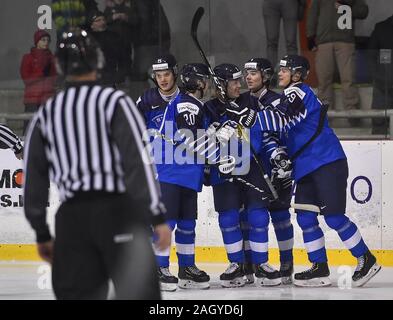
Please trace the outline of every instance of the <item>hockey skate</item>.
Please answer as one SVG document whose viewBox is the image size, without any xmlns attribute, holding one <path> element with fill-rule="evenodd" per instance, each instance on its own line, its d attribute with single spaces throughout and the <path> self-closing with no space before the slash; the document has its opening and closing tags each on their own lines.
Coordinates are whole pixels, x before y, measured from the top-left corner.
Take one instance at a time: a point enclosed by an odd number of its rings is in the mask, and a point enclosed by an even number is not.
<svg viewBox="0 0 393 320">
<path fill-rule="evenodd" d="M 177 288 L 178 280 L 175 276 L 171 274 L 168 267 L 159 267 L 158 270 L 158 275 L 160 286 L 161 291 L 168 291 L 172 292 L 176 290 Z"/>
<path fill-rule="evenodd" d="M 331 282 L 329 278 L 330 273 L 327 262 L 321 263 L 313 263 L 311 268 L 300 273 L 296 273 L 294 276 L 294 283 L 296 286 L 307 287 L 319 287 L 330 286 Z"/>
<path fill-rule="evenodd" d="M 380 266 L 376 263 L 376 259 L 374 255 L 369 251 L 366 252 L 366 253 L 358 258 L 358 264 L 352 277 L 353 283 L 354 286 L 359 287 L 363 286 L 365 284 L 381 270 L 381 266 Z"/>
<path fill-rule="evenodd" d="M 280 272 L 276 270 L 267 263 L 264 263 L 257 265 L 255 274 L 256 280 L 256 284 L 259 286 L 276 286 L 281 284 L 281 277 Z"/>
<path fill-rule="evenodd" d="M 229 288 L 239 287 L 243 287 L 245 284 L 245 279 L 243 278 L 244 274 L 243 269 L 243 264 L 235 262 L 231 262 L 229 266 L 225 271 L 224 273 L 220 275 L 220 280 L 222 287 Z"/>
<path fill-rule="evenodd" d="M 293 283 L 292 279 L 292 275 L 294 270 L 292 261 L 287 261 L 289 262 L 285 262 L 281 263 L 280 268 L 281 283 L 285 285 L 289 285 Z"/>
<path fill-rule="evenodd" d="M 195 266 L 179 267 L 179 272 L 178 274 L 179 280 L 178 287 L 184 289 L 207 289 L 210 287 L 209 280 L 210 282 L 210 277 L 203 271 L 199 269 L 194 265 Z"/>
<path fill-rule="evenodd" d="M 243 264 L 243 270 L 245 279 L 245 283 L 246 285 L 251 284 L 253 284 L 255 280 L 254 279 L 254 271 L 255 273 L 254 265 L 250 262 Z"/>
</svg>

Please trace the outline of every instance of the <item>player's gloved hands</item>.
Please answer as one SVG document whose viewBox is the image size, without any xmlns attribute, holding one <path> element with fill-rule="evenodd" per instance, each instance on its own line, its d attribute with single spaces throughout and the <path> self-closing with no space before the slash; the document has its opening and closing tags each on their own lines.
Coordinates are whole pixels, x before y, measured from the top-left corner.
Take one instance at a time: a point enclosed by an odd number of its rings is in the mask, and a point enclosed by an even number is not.
<svg viewBox="0 0 393 320">
<path fill-rule="evenodd" d="M 291 177 L 283 178 L 279 178 L 278 170 L 277 168 L 273 168 L 271 172 L 271 181 L 273 185 L 277 191 L 278 193 L 280 190 L 284 190 L 292 187 L 292 183 L 293 181 Z"/>
<path fill-rule="evenodd" d="M 219 142 L 223 144 L 227 144 L 230 139 L 237 131 L 237 124 L 232 121 L 226 121 L 221 127 L 221 128 L 217 130 L 216 135 L 217 138 Z"/>
<path fill-rule="evenodd" d="M 226 110 L 231 120 L 232 120 L 245 127 L 246 128 L 250 128 L 255 124 L 257 116 L 257 111 L 249 107 L 241 107 L 237 104 L 234 102 L 230 102 Z"/>
<path fill-rule="evenodd" d="M 217 129 L 220 125 L 220 123 L 216 122 L 214 122 L 207 128 L 206 133 L 207 137 L 210 137 L 215 135 L 217 131 Z"/>
<path fill-rule="evenodd" d="M 271 153 L 271 158 L 270 160 L 274 168 L 272 170 L 272 178 L 273 176 L 273 170 L 278 179 L 290 178 L 292 173 L 292 163 L 289 158 L 286 152 L 283 148 L 278 148 Z"/>
<path fill-rule="evenodd" d="M 23 160 L 23 150 L 17 153 L 15 153 L 15 157 L 19 160 Z"/>
<path fill-rule="evenodd" d="M 217 163 L 216 163 L 218 166 L 219 173 L 225 176 L 231 175 L 232 171 L 234 170 L 236 165 L 236 161 L 234 157 L 226 155 L 226 156 L 221 157 Z"/>
</svg>

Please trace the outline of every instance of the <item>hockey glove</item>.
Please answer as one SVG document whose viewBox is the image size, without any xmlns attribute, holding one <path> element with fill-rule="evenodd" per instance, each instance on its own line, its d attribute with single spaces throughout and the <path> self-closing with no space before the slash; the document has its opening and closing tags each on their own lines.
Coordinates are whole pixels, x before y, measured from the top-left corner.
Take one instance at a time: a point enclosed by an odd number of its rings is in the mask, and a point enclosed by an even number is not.
<svg viewBox="0 0 393 320">
<path fill-rule="evenodd" d="M 271 158 L 270 160 L 274 168 L 273 167 L 272 174 L 272 178 L 273 176 L 273 171 L 274 169 L 275 173 L 279 179 L 290 178 L 292 173 L 292 163 L 289 158 L 286 152 L 283 148 L 278 148 L 271 153 Z"/>
<path fill-rule="evenodd" d="M 277 168 L 273 168 L 271 174 L 271 180 L 274 187 L 277 191 L 278 192 L 280 192 L 280 190 L 284 190 L 292 187 L 292 183 L 293 181 L 291 177 L 283 178 L 279 178 L 278 171 L 278 169 Z"/>
<path fill-rule="evenodd" d="M 249 107 L 241 107 L 234 102 L 230 102 L 229 105 L 226 110 L 231 120 L 232 120 L 246 128 L 250 128 L 255 124 L 257 116 L 257 111 Z"/>
<path fill-rule="evenodd" d="M 19 151 L 21 152 L 15 153 L 15 157 L 19 160 L 23 160 L 23 151 Z"/>
<path fill-rule="evenodd" d="M 229 176 L 235 168 L 236 164 L 236 161 L 234 157 L 232 156 L 223 156 L 216 164 L 218 165 L 218 169 L 221 175 L 225 176 Z"/>
<path fill-rule="evenodd" d="M 224 123 L 221 128 L 217 130 L 216 135 L 217 138 L 219 142 L 225 145 L 229 142 L 230 138 L 237 132 L 237 124 L 232 121 L 228 121 Z"/>
<path fill-rule="evenodd" d="M 24 150 L 23 146 L 22 146 L 18 144 L 18 145 L 15 146 L 11 149 L 14 151 L 15 157 L 19 160 L 23 160 L 23 156 Z"/>
<path fill-rule="evenodd" d="M 215 135 L 217 131 L 217 128 L 221 125 L 217 122 L 213 122 L 207 129 L 206 131 L 206 135 L 207 137 L 211 137 Z"/>
</svg>

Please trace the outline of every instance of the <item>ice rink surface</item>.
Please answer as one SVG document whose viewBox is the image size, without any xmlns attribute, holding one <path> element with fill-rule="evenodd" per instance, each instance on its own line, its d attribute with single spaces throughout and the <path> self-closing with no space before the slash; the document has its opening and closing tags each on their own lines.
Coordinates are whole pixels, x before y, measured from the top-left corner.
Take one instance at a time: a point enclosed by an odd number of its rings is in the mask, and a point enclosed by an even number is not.
<svg viewBox="0 0 393 320">
<path fill-rule="evenodd" d="M 227 266 L 226 264 L 215 264 L 206 263 L 197 265 L 202 269 L 209 273 L 211 277 L 211 287 L 207 290 L 188 290 L 178 289 L 174 292 L 164 292 L 162 297 L 166 300 L 307 300 L 311 299 L 316 300 L 393 300 L 393 268 L 383 267 L 381 271 L 368 283 L 363 288 L 347 288 L 343 282 L 344 286 L 339 287 L 338 282 L 343 273 L 338 269 L 334 267 L 331 268 L 331 274 L 332 286 L 323 288 L 301 288 L 293 286 L 261 287 L 257 287 L 251 285 L 235 289 L 222 288 L 219 283 L 219 275 L 224 271 Z M 0 300 L 50 300 L 55 298 L 50 287 L 50 270 L 48 266 L 42 263 L 26 262 L 0 262 Z M 301 266 L 296 266 L 294 271 L 303 271 L 307 267 Z M 175 266 L 171 268 L 175 276 L 177 273 L 177 267 Z"/>
</svg>

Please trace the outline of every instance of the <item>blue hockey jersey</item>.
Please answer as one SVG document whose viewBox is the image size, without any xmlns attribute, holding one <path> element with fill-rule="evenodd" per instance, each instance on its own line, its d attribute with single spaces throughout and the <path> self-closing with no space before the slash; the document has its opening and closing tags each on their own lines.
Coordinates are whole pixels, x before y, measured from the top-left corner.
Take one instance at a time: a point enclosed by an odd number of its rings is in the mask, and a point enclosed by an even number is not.
<svg viewBox="0 0 393 320">
<path fill-rule="evenodd" d="M 284 129 L 286 137 L 286 141 L 289 157 L 293 156 L 300 148 L 307 143 L 317 130 L 320 117 L 322 104 L 309 86 L 303 83 L 298 83 L 284 90 L 281 100 L 280 109 L 289 117 L 289 121 L 285 124 Z M 328 120 L 324 119 L 322 131 L 310 145 L 295 159 L 293 164 L 294 168 L 293 172 L 295 180 L 295 182 L 322 166 L 340 159 L 347 159 L 339 140 L 332 129 L 329 127 Z"/>
<path fill-rule="evenodd" d="M 164 99 L 160 94 L 158 88 L 152 88 L 147 90 L 146 90 L 144 94 L 140 97 L 138 99 L 136 103 L 138 109 L 144 117 L 147 129 L 154 129 L 158 130 L 160 128 L 162 121 L 165 109 L 169 102 Z M 175 95 L 179 93 L 178 90 Z"/>
<path fill-rule="evenodd" d="M 183 129 L 189 129 L 194 135 L 195 140 L 198 129 L 204 129 L 204 120 L 203 103 L 195 98 L 185 93 L 179 93 L 176 97 L 165 109 L 159 131 L 161 136 L 156 138 L 153 142 L 154 154 L 158 175 L 158 181 L 178 185 L 192 189 L 198 192 L 202 190 L 204 163 L 199 161 L 194 153 L 189 151 L 185 146 L 184 142 L 186 138 L 181 136 L 178 130 Z"/>
</svg>

